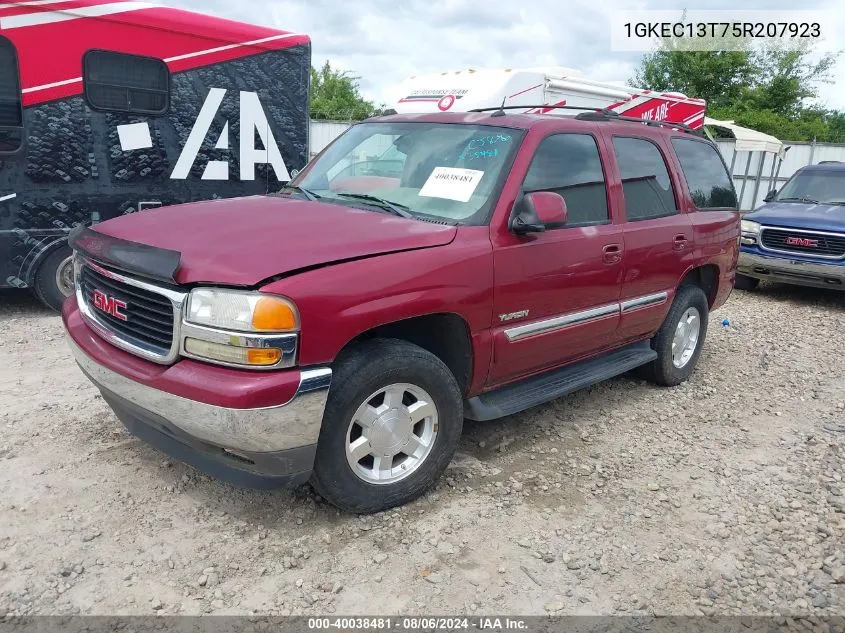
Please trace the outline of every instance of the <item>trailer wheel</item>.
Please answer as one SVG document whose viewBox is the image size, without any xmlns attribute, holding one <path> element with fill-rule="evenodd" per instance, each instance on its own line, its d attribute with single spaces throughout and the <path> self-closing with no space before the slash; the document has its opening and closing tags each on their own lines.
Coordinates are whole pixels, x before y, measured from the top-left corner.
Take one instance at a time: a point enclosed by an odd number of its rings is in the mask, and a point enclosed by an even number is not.
<svg viewBox="0 0 845 633">
<path fill-rule="evenodd" d="M 66 298 L 73 294 L 74 290 L 72 256 L 72 249 L 65 245 L 56 249 L 45 258 L 36 272 L 33 290 L 38 299 L 49 308 L 55 311 L 60 311 Z"/>
</svg>

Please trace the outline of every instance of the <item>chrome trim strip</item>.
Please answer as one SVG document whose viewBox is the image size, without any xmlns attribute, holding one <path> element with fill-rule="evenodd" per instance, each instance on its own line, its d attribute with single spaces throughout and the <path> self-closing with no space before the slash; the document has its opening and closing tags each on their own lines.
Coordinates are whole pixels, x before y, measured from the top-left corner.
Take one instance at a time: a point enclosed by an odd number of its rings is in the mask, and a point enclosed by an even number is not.
<svg viewBox="0 0 845 633">
<path fill-rule="evenodd" d="M 619 313 L 620 307 L 618 303 L 614 303 L 582 311 L 562 315 L 506 329 L 504 333 L 510 342 L 516 341 L 526 337 L 570 327 L 609 316 Z"/>
<path fill-rule="evenodd" d="M 181 333 L 180 354 L 185 357 L 213 363 L 218 365 L 244 369 L 261 370 L 288 368 L 295 365 L 298 342 L 298 333 L 284 333 L 264 334 L 228 331 L 205 326 L 196 325 L 183 320 L 181 327 Z M 268 366 L 255 366 L 224 362 L 190 353 L 185 348 L 185 340 L 189 337 L 210 342 L 249 348 L 277 348 L 282 350 L 282 357 L 278 363 Z"/>
<path fill-rule="evenodd" d="M 77 302 L 83 318 L 90 327 L 111 344 L 146 360 L 160 364 L 170 364 L 178 358 L 181 344 L 180 328 L 182 307 L 188 294 L 164 288 L 105 269 L 90 260 L 74 254 L 74 279 Z M 98 273 L 121 283 L 161 295 L 170 301 L 173 309 L 174 330 L 171 346 L 167 353 L 163 355 L 152 347 L 130 341 L 110 328 L 107 323 L 98 318 L 83 296 L 81 284 L 81 275 L 83 266 L 87 266 Z"/>
<path fill-rule="evenodd" d="M 67 340 L 78 364 L 95 385 L 165 419 L 186 433 L 205 441 L 230 449 L 257 452 L 271 452 L 315 444 L 318 440 L 333 370 L 325 366 L 301 371 L 298 389 L 292 399 L 281 405 L 247 409 L 233 409 L 200 402 L 155 389 L 125 377 L 95 362 L 68 335 Z"/>
<path fill-rule="evenodd" d="M 663 291 L 658 293 L 634 298 L 624 301 L 620 304 L 622 314 L 626 313 L 639 308 L 646 307 L 663 303 L 668 299 L 668 291 Z"/>
<path fill-rule="evenodd" d="M 620 303 L 608 304 L 585 310 L 561 315 L 505 329 L 504 332 L 510 343 L 527 337 L 559 330 L 614 315 L 629 313 L 637 309 L 659 305 L 666 302 L 669 296 L 669 290 L 633 298 Z"/>
<path fill-rule="evenodd" d="M 758 242 L 761 250 L 776 253 L 789 255 L 823 259 L 834 261 L 838 261 L 845 260 L 845 254 L 840 256 L 816 254 L 806 251 L 799 251 L 771 248 L 764 245 L 763 240 L 763 233 L 767 230 L 773 230 L 800 233 L 810 235 L 817 235 L 835 237 L 845 240 L 845 234 L 825 231 L 795 229 L 787 227 L 782 227 L 761 225 L 759 233 L 759 238 Z"/>
</svg>

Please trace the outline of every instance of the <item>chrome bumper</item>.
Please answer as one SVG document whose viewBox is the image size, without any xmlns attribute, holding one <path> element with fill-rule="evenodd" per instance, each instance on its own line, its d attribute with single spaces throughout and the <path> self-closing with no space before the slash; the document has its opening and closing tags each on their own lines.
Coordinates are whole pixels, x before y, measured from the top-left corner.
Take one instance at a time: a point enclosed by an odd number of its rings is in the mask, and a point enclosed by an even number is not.
<svg viewBox="0 0 845 633">
<path fill-rule="evenodd" d="M 803 260 L 791 259 L 787 256 L 771 256 L 748 252 L 740 250 L 736 271 L 744 275 L 760 279 L 768 279 L 788 283 L 845 289 L 845 264 L 841 264 L 809 262 Z"/>
<path fill-rule="evenodd" d="M 160 417 L 187 434 L 204 441 L 229 449 L 256 452 L 274 452 L 317 444 L 332 374 L 330 368 L 319 368 L 302 371 L 298 388 L 293 398 L 286 403 L 276 406 L 248 409 L 237 409 L 222 407 L 188 399 L 147 386 L 125 377 L 93 361 L 69 336 L 68 341 L 77 363 L 95 385 Z"/>
</svg>

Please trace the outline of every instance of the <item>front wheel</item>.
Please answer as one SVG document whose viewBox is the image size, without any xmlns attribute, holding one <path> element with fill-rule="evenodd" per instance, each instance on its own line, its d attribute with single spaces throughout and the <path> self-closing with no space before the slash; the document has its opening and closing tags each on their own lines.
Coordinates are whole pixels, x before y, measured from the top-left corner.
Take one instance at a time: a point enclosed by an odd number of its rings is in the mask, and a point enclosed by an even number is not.
<svg viewBox="0 0 845 633">
<path fill-rule="evenodd" d="M 706 295 L 700 287 L 684 285 L 680 287 L 671 307 L 660 329 L 652 340 L 652 346 L 658 355 L 657 359 L 642 368 L 641 373 L 646 379 L 663 386 L 675 386 L 685 381 L 692 373 L 698 361 L 707 332 L 709 306 Z"/>
<path fill-rule="evenodd" d="M 419 497 L 436 482 L 451 460 L 458 446 L 463 424 L 463 400 L 457 381 L 446 365 L 430 352 L 402 340 L 374 339 L 348 351 L 336 364 L 322 424 L 311 482 L 314 488 L 328 501 L 341 509 L 358 513 L 372 513 L 407 503 Z"/>
</svg>

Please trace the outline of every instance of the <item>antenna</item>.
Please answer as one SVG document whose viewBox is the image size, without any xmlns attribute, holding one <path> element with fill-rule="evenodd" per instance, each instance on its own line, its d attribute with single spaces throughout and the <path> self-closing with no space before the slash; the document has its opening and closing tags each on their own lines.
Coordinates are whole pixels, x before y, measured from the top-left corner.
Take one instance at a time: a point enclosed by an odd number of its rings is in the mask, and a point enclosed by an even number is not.
<svg viewBox="0 0 845 633">
<path fill-rule="evenodd" d="M 505 116 L 506 114 L 504 110 L 505 108 L 505 102 L 507 98 L 507 96 L 503 97 L 502 103 L 499 109 L 492 114 L 491 113 L 491 117 L 498 117 Z"/>
</svg>

